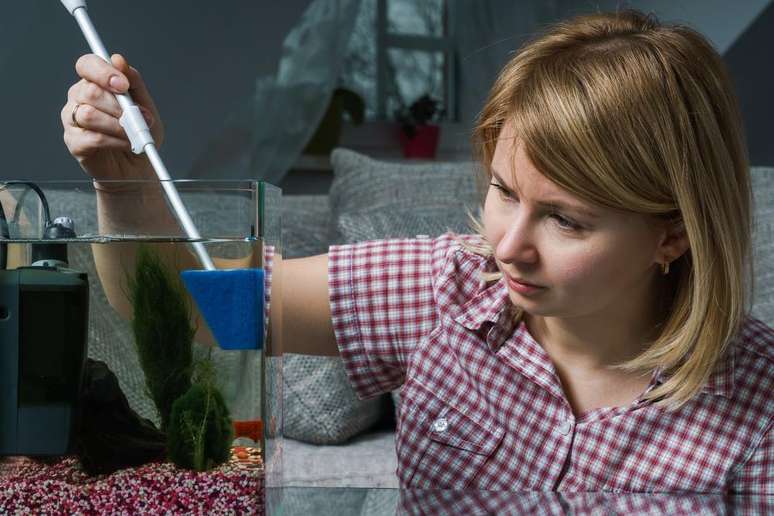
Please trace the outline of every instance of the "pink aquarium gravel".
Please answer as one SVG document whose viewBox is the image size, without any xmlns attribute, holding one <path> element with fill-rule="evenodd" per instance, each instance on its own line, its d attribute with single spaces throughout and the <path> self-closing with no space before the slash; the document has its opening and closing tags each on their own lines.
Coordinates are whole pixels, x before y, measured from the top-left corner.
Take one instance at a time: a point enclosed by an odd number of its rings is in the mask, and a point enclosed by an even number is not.
<svg viewBox="0 0 774 516">
<path fill-rule="evenodd" d="M 153 462 L 138 467 L 119 470 L 110 475 L 88 476 L 82 471 L 77 458 L 67 457 L 45 463 L 24 457 L 0 458 L 0 514 L 77 514 L 81 515 L 106 514 L 242 514 L 246 515 L 263 514 L 263 466 L 260 460 L 247 463 L 232 454 L 232 460 L 212 470 L 203 473 L 179 469 L 167 462 Z"/>
</svg>

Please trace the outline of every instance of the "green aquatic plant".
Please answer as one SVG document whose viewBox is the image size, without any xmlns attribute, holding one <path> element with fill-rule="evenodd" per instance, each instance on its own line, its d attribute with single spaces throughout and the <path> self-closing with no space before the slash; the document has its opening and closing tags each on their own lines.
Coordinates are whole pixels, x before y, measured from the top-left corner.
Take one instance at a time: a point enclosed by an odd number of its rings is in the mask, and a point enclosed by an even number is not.
<svg viewBox="0 0 774 516">
<path fill-rule="evenodd" d="M 170 458 L 177 466 L 198 471 L 205 471 L 226 461 L 229 457 L 230 445 L 233 439 L 233 425 L 224 399 L 216 386 L 214 368 L 210 359 L 206 358 L 196 364 L 196 373 L 193 383 L 188 391 L 173 403 L 167 438 L 167 452 Z"/>
<path fill-rule="evenodd" d="M 145 374 L 147 391 L 159 414 L 162 432 L 167 432 L 173 403 L 190 390 L 193 359 L 192 343 L 196 329 L 191 323 L 191 305 L 181 281 L 169 271 L 156 252 L 145 246 L 139 246 L 134 275 L 128 277 L 129 296 L 133 306 L 132 328 L 141 366 Z"/>
</svg>

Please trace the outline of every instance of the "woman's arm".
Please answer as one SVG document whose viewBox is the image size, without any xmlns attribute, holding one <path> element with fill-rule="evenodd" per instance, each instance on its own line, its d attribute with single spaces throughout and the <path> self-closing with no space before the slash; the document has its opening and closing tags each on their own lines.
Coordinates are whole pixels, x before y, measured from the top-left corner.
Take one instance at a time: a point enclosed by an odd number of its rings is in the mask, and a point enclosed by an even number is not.
<svg viewBox="0 0 774 516">
<path fill-rule="evenodd" d="M 327 283 L 327 254 L 312 257 L 286 260 L 275 256 L 273 260 L 271 310 L 280 310 L 283 331 L 272 352 L 281 350 L 288 353 L 330 356 L 338 356 L 338 351 L 332 326 Z M 148 189 L 141 195 L 128 195 L 124 192 L 98 191 L 98 214 L 101 234 L 136 234 L 141 227 L 144 234 L 177 234 L 179 229 L 166 206 L 161 189 Z M 126 273 L 134 271 L 137 247 L 134 243 L 92 246 L 97 271 L 110 305 L 123 317 L 129 320 L 132 316 L 132 306 L 126 294 Z M 164 244 L 157 246 L 163 262 L 174 271 L 201 268 L 194 255 L 184 246 L 177 244 Z M 218 269 L 261 267 L 260 257 L 252 255 L 237 259 L 212 259 Z M 199 321 L 196 341 L 214 345 L 214 338 L 195 308 L 194 316 Z M 273 322 L 280 319 L 272 317 Z"/>
<path fill-rule="evenodd" d="M 328 290 L 328 254 L 311 257 L 285 260 L 281 267 L 282 271 L 282 285 L 281 289 L 283 317 L 283 338 L 284 352 L 312 355 L 339 356 L 332 324 Z"/>
<path fill-rule="evenodd" d="M 275 260 L 275 264 L 282 264 L 273 270 L 271 308 L 280 311 L 280 317 L 272 316 L 272 321 L 281 321 L 282 330 L 279 342 L 274 343 L 271 353 L 283 352 L 288 353 L 327 356 L 339 356 L 332 325 L 327 284 L 327 254 L 312 257 L 287 260 Z M 125 292 L 126 270 L 133 270 L 137 245 L 128 244 L 94 246 L 94 255 L 99 277 L 110 305 L 125 319 L 132 319 L 132 306 Z M 162 260 L 176 271 L 200 268 L 192 253 L 178 245 L 166 245 L 160 250 Z M 194 316 L 199 322 L 195 340 L 212 345 L 215 341 L 198 311 L 194 307 Z M 218 268 L 239 268 L 256 266 L 248 259 L 227 260 L 213 259 Z"/>
</svg>

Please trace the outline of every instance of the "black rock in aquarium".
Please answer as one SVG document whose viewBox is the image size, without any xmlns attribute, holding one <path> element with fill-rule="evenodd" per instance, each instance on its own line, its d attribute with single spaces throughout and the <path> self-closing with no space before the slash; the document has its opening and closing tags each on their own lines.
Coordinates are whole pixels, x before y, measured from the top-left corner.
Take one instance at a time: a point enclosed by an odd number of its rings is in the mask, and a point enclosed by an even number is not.
<svg viewBox="0 0 774 516">
<path fill-rule="evenodd" d="M 156 460 L 164 458 L 166 453 L 166 438 L 149 419 L 140 417 L 130 406 L 126 397 L 120 388 L 117 378 L 104 362 L 87 358 L 81 397 L 81 421 L 76 443 L 76 450 L 83 468 L 90 475 L 111 473 L 119 469 L 137 466 Z"/>
</svg>

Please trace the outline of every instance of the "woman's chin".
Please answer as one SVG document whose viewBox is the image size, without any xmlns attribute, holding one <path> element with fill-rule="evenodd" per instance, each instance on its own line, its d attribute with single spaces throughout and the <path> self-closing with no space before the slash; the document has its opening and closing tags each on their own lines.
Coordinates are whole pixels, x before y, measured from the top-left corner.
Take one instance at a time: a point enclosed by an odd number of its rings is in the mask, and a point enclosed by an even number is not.
<svg viewBox="0 0 774 516">
<path fill-rule="evenodd" d="M 515 293 L 510 293 L 509 298 L 512 304 L 516 307 L 531 315 L 546 317 L 557 317 L 560 313 L 556 309 L 544 300 L 532 298 L 525 298 Z"/>
</svg>

